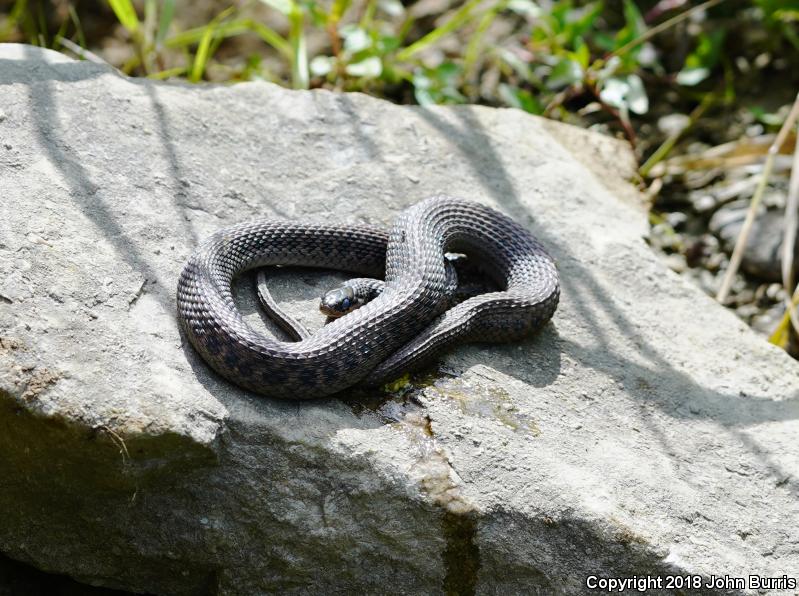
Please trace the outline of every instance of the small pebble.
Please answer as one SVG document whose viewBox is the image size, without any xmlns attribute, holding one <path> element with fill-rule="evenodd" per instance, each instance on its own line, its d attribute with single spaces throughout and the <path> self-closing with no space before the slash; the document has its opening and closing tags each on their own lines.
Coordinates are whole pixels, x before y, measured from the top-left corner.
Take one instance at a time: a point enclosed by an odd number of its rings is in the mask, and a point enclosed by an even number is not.
<svg viewBox="0 0 799 596">
<path fill-rule="evenodd" d="M 770 336 L 774 331 L 782 317 L 784 312 L 784 308 L 782 304 L 776 304 L 764 312 L 759 313 L 752 317 L 750 324 L 754 330 L 766 336 Z"/>
<path fill-rule="evenodd" d="M 747 73 L 750 69 L 750 65 L 748 60 L 743 56 L 739 56 L 735 58 L 735 66 L 743 73 Z"/>
<path fill-rule="evenodd" d="M 699 281 L 700 285 L 708 294 L 715 295 L 718 289 L 720 282 L 714 274 L 706 270 L 701 270 L 699 276 Z"/>
<path fill-rule="evenodd" d="M 748 288 L 744 288 L 734 296 L 735 301 L 739 304 L 745 304 L 753 302 L 755 299 L 755 293 L 752 289 Z"/>
<path fill-rule="evenodd" d="M 706 194 L 693 201 L 693 205 L 696 211 L 700 213 L 705 213 L 710 211 L 714 209 L 717 205 L 717 201 L 712 195 Z"/>
<path fill-rule="evenodd" d="M 763 125 L 758 123 L 759 124 L 753 124 L 747 127 L 745 131 L 748 137 L 757 137 L 764 134 L 764 129 Z"/>
<path fill-rule="evenodd" d="M 682 212 L 677 211 L 666 214 L 666 220 L 672 228 L 676 229 L 686 223 L 688 216 Z"/>
<path fill-rule="evenodd" d="M 664 116 L 658 119 L 657 125 L 660 131 L 665 134 L 668 135 L 678 134 L 686 128 L 690 122 L 689 116 L 682 114 L 669 114 L 671 115 Z"/>
<path fill-rule="evenodd" d="M 768 52 L 763 52 L 756 57 L 754 61 L 754 66 L 758 69 L 763 69 L 770 63 L 771 59 L 771 54 Z"/>
<path fill-rule="evenodd" d="M 709 271 L 716 272 L 723 266 L 728 262 L 728 257 L 723 253 L 719 252 L 715 252 L 705 261 L 705 266 Z"/>
<path fill-rule="evenodd" d="M 671 254 L 666 256 L 666 262 L 668 267 L 674 271 L 678 273 L 683 273 L 687 268 L 687 264 L 686 260 L 684 256 L 680 254 Z"/>
<path fill-rule="evenodd" d="M 742 318 L 746 320 L 758 314 L 760 310 L 756 305 L 752 304 L 745 304 L 736 308 L 736 313 Z"/>
<path fill-rule="evenodd" d="M 719 242 L 718 238 L 713 235 L 708 233 L 702 235 L 702 240 L 705 245 L 711 250 L 719 250 L 720 246 L 720 242 Z"/>
<path fill-rule="evenodd" d="M 784 209 L 787 196 L 787 192 L 781 190 L 765 193 L 761 203 L 768 208 L 774 208 L 782 210 Z"/>
<path fill-rule="evenodd" d="M 772 283 L 767 286 L 765 293 L 767 297 L 773 301 L 782 300 L 785 295 L 784 289 L 782 285 L 777 283 Z"/>
</svg>

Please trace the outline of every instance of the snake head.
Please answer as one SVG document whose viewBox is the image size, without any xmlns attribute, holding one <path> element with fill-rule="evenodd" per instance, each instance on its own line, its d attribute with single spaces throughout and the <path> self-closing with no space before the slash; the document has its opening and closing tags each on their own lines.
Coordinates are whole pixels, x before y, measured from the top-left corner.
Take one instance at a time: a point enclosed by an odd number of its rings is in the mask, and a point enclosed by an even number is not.
<svg viewBox="0 0 799 596">
<path fill-rule="evenodd" d="M 361 301 L 357 299 L 353 288 L 349 285 L 345 285 L 327 292 L 322 296 L 319 308 L 321 312 L 330 317 L 340 317 L 356 309 L 362 305 Z"/>
</svg>

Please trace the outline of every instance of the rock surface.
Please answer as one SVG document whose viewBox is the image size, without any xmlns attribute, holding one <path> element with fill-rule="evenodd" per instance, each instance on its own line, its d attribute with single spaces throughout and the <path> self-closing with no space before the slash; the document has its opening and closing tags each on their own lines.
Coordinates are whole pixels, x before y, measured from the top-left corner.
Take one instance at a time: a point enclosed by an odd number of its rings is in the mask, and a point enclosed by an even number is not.
<svg viewBox="0 0 799 596">
<path fill-rule="evenodd" d="M 160 594 L 365 593 L 584 593 L 586 576 L 668 574 L 795 576 L 799 567 L 799 367 L 663 264 L 645 245 L 646 219 L 626 181 L 634 165 L 628 150 L 615 141 L 509 110 L 468 107 L 424 109 L 394 106 L 365 96 L 289 91 L 263 83 L 198 87 L 127 79 L 107 69 L 27 46 L 4 45 L 0 55 L 0 550 L 15 559 L 92 584 Z M 563 281 L 563 301 L 552 323 L 536 337 L 519 345 L 463 347 L 444 358 L 440 369 L 402 397 L 360 392 L 310 403 L 275 402 L 248 394 L 215 377 L 182 341 L 175 322 L 176 276 L 197 241 L 226 224 L 263 216 L 388 223 L 401 208 L 439 191 L 492 203 L 528 226 L 556 256 Z M 281 270 L 272 277 L 277 299 L 301 318 L 337 274 Z M 257 320 L 249 279 L 239 285 L 240 308 Z"/>
<path fill-rule="evenodd" d="M 782 279 L 781 267 L 784 232 L 784 210 L 768 210 L 760 213 L 754 221 L 751 232 L 743 253 L 741 262 L 742 268 L 750 274 L 762 280 L 778 282 Z M 709 229 L 720 238 L 728 253 L 732 253 L 748 211 L 748 201 L 731 204 L 720 208 L 709 221 Z M 794 262 L 799 265 L 799 245 L 798 243 Z"/>
</svg>

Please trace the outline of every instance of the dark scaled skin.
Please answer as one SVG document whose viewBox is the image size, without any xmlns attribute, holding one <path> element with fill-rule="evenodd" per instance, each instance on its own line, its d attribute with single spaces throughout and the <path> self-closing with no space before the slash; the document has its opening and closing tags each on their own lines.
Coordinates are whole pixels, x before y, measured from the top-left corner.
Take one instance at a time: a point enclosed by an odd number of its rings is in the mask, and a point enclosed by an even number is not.
<svg viewBox="0 0 799 596">
<path fill-rule="evenodd" d="M 330 317 L 338 318 L 363 306 L 374 299 L 382 293 L 384 286 L 384 281 L 372 278 L 355 278 L 349 280 L 340 287 L 326 292 L 322 297 L 320 303 L 320 311 Z"/>
<path fill-rule="evenodd" d="M 497 290 L 496 284 L 491 283 L 486 272 L 482 272 L 462 255 L 446 254 L 445 259 L 447 281 L 445 290 L 447 297 L 447 308 L 451 308 L 463 301 L 479 294 Z M 326 292 L 321 298 L 319 308 L 321 312 L 331 318 L 338 318 L 366 304 L 380 295 L 386 285 L 383 280 L 371 278 L 355 278 L 347 281 L 339 287 Z M 260 280 L 264 273 L 259 271 L 259 281 L 258 290 L 262 305 L 271 317 L 293 337 L 297 339 L 308 337 L 310 333 L 277 306 Z"/>
<path fill-rule="evenodd" d="M 337 225 L 266 221 L 241 224 L 218 232 L 202 244 L 188 261 L 177 284 L 178 318 L 191 344 L 216 371 L 240 386 L 268 396 L 292 399 L 307 399 L 331 394 L 358 383 L 381 384 L 420 366 L 454 343 L 466 341 L 504 342 L 518 340 L 537 330 L 552 317 L 559 299 L 559 282 L 554 263 L 544 249 L 525 229 L 506 216 L 484 205 L 441 195 L 421 202 L 401 213 L 388 233 L 378 228 L 345 224 Z M 294 265 L 339 269 L 375 279 L 381 277 L 385 266 L 385 284 L 379 296 L 300 341 L 288 342 L 271 339 L 246 323 L 236 309 L 231 292 L 232 280 L 244 271 L 269 265 Z M 452 280 L 444 256 L 446 252 L 466 254 L 492 276 L 501 290 L 471 297 L 451 308 Z"/>
</svg>

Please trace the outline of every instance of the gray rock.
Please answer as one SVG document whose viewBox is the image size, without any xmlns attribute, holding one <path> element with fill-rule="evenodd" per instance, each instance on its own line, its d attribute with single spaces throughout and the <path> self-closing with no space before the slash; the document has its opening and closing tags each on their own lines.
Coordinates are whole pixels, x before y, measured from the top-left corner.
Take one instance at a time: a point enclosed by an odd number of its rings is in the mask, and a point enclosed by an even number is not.
<svg viewBox="0 0 799 596">
<path fill-rule="evenodd" d="M 741 261 L 742 270 L 764 281 L 781 281 L 781 259 L 784 230 L 784 212 L 776 210 L 763 210 L 755 219 Z M 748 211 L 748 201 L 733 203 L 721 208 L 714 214 L 709 223 L 709 230 L 718 236 L 727 252 L 732 253 Z M 796 256 L 799 257 L 799 244 Z"/>
<path fill-rule="evenodd" d="M 0 45 L 2 108 L 0 168 L 0 549 L 10 557 L 99 585 L 164 594 L 365 593 L 587 593 L 586 577 L 680 573 L 776 577 L 799 570 L 799 410 L 797 364 L 664 265 L 645 244 L 646 216 L 626 179 L 635 171 L 631 153 L 618 142 L 516 111 L 469 107 L 423 109 L 396 106 L 360 95 L 289 91 L 271 85 L 189 86 L 128 79 L 101 67 L 28 46 Z M 402 208 L 439 191 L 485 201 L 511 214 L 538 235 L 558 260 L 565 292 L 555 319 L 537 337 L 516 345 L 460 347 L 404 397 L 360 391 L 312 403 L 277 402 L 248 394 L 217 378 L 182 341 L 175 322 L 175 278 L 197 241 L 223 226 L 259 216 L 389 223 Z M 314 311 L 314 298 L 340 275 L 285 269 L 272 278 L 276 296 L 297 316 Z M 240 309 L 257 320 L 250 279 L 238 284 Z"/>
</svg>

